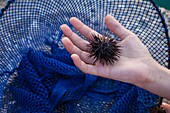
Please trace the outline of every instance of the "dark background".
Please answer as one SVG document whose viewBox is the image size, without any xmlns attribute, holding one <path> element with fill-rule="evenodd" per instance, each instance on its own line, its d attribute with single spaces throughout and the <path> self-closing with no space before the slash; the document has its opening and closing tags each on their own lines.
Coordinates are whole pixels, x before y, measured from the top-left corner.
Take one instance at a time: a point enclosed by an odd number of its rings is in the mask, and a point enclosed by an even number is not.
<svg viewBox="0 0 170 113">
<path fill-rule="evenodd" d="M 154 0 L 157 4 L 158 5 L 165 8 L 170 10 L 170 0 Z"/>
</svg>

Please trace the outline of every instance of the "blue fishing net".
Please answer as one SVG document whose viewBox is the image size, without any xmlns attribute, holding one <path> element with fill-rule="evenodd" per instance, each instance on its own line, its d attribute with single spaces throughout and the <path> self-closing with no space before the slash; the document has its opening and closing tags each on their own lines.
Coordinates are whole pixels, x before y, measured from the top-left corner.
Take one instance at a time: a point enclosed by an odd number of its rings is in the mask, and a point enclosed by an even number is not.
<svg viewBox="0 0 170 113">
<path fill-rule="evenodd" d="M 74 64 L 70 57 L 70 55 L 63 46 L 61 42 L 63 35 L 62 31 L 60 29 L 60 25 L 65 24 L 69 25 L 72 30 L 83 38 L 84 38 L 79 32 L 75 30 L 69 22 L 70 17 L 77 17 L 85 24 L 103 35 L 110 36 L 118 40 L 118 37 L 108 30 L 104 22 L 104 17 L 108 14 L 112 15 L 124 26 L 135 33 L 146 46 L 154 59 L 162 65 L 168 68 L 169 64 L 169 56 L 168 49 L 169 41 L 165 22 L 158 8 L 152 0 L 11 0 L 7 2 L 6 7 L 1 10 L 0 15 L 0 85 L 0 112 L 5 113 L 85 113 L 149 113 L 151 108 L 158 105 L 160 97 L 133 85 L 91 75 L 81 72 Z"/>
</svg>

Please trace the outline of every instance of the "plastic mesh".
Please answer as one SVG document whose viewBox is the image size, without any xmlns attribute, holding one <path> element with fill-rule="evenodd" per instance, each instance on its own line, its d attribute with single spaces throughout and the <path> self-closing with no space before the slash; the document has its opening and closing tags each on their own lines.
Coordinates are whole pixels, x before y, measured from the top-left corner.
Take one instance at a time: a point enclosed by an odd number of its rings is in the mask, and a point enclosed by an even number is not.
<svg viewBox="0 0 170 113">
<path fill-rule="evenodd" d="M 116 81 L 85 74 L 75 67 L 70 57 L 70 55 L 63 47 L 60 39 L 61 39 L 63 35 L 59 27 L 63 24 L 67 24 L 71 27 L 73 31 L 79 34 L 83 39 L 83 36 L 72 27 L 69 22 L 69 18 L 74 16 L 78 18 L 88 26 L 100 33 L 108 36 L 109 34 L 113 38 L 118 39 L 115 35 L 108 30 L 104 23 L 104 17 L 108 14 L 112 15 L 124 26 L 135 33 L 147 47 L 153 58 L 163 66 L 168 67 L 168 61 L 169 57 L 168 50 L 168 44 L 169 42 L 167 32 L 164 21 L 158 9 L 152 1 L 148 0 L 62 0 L 34 0 L 10 0 L 5 8 L 1 10 L 0 27 L 0 108 L 0 112 L 19 113 L 47 113 L 54 112 L 65 113 L 70 112 L 77 113 L 81 112 L 86 113 L 99 113 L 103 112 L 110 113 L 148 113 L 151 107 L 157 105 L 159 97 L 151 93 L 132 85 Z"/>
</svg>

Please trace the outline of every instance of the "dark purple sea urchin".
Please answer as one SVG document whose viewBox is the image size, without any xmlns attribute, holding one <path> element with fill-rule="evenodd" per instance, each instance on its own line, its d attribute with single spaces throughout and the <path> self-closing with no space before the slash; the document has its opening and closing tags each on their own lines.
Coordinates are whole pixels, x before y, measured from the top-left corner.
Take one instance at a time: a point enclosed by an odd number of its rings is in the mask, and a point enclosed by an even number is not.
<svg viewBox="0 0 170 113">
<path fill-rule="evenodd" d="M 92 38 L 90 40 L 90 44 L 87 45 L 89 49 L 89 57 L 93 57 L 94 59 L 94 63 L 93 61 L 94 65 L 98 60 L 101 64 L 105 65 L 106 63 L 106 65 L 110 64 L 114 64 L 115 60 L 116 62 L 120 56 L 121 51 L 120 46 L 117 45 L 117 41 L 112 38 L 106 37 L 102 35 L 103 36 L 97 35 L 92 35 Z"/>
</svg>

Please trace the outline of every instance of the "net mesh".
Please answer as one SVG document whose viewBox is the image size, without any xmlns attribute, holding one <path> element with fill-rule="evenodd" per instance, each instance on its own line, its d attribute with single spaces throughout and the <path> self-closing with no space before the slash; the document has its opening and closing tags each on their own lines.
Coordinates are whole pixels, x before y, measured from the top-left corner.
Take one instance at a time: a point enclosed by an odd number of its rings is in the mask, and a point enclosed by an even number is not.
<svg viewBox="0 0 170 113">
<path fill-rule="evenodd" d="M 70 112 L 77 113 L 81 112 L 86 113 L 99 113 L 103 112 L 108 113 L 149 113 L 150 108 L 158 104 L 159 97 L 149 92 L 130 84 L 123 83 L 121 82 L 86 74 L 80 71 L 73 63 L 68 52 L 64 48 L 60 39 L 64 36 L 59 27 L 63 24 L 68 24 L 74 32 L 83 37 L 80 33 L 75 30 L 69 22 L 69 19 L 74 16 L 78 18 L 85 24 L 103 35 L 110 36 L 118 40 L 118 37 L 108 30 L 104 23 L 104 17 L 108 14 L 112 15 L 124 26 L 135 33 L 146 46 L 154 59 L 162 65 L 168 68 L 168 62 L 169 58 L 168 49 L 168 45 L 169 41 L 166 33 L 167 31 L 163 18 L 160 14 L 159 10 L 151 0 L 62 0 L 10 0 L 0 14 L 0 85 L 0 112 L 19 113 L 65 113 Z"/>
</svg>

